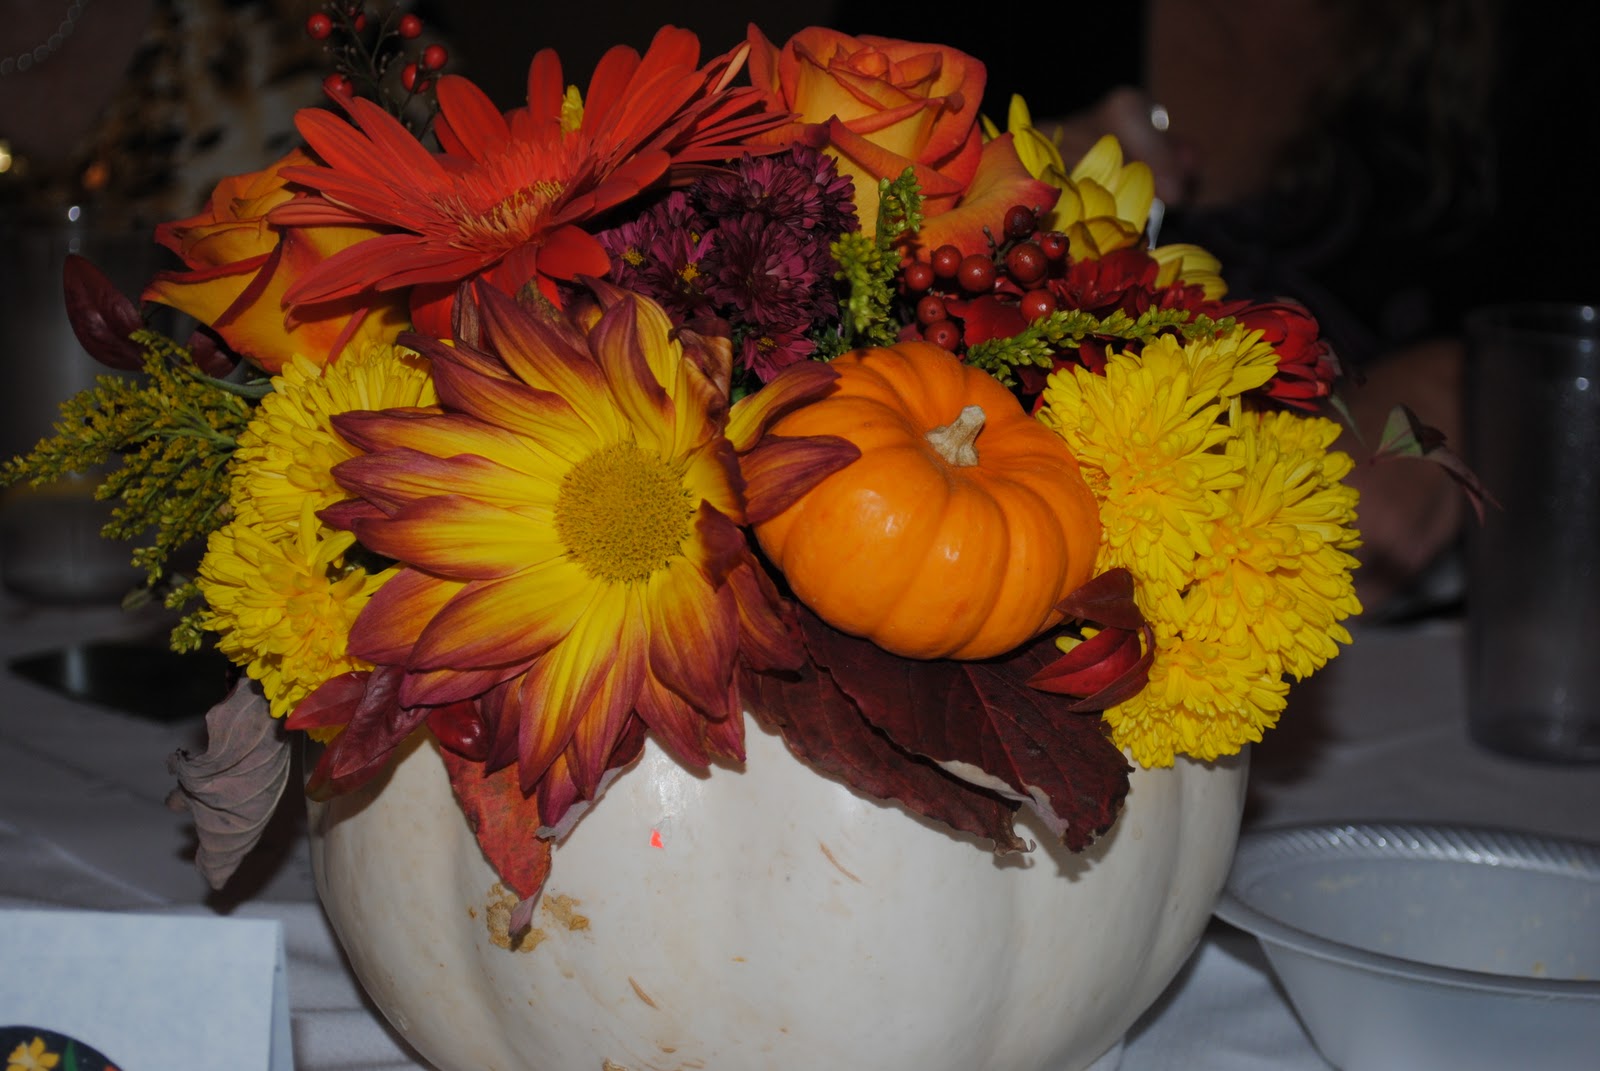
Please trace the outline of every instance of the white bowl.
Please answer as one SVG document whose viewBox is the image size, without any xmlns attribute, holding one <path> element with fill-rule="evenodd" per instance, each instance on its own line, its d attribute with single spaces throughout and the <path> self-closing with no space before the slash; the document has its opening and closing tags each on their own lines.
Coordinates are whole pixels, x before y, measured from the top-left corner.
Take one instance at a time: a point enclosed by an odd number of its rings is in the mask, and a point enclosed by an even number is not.
<svg viewBox="0 0 1600 1071">
<path fill-rule="evenodd" d="M 1325 1058 L 1344 1071 L 1444 1068 L 1454 1071 L 1600 1067 L 1600 846 L 1506 832 L 1443 826 L 1356 824 L 1259 831 L 1242 836 L 1228 883 L 1215 912 L 1221 919 L 1256 936 L 1302 1022 Z"/>
</svg>

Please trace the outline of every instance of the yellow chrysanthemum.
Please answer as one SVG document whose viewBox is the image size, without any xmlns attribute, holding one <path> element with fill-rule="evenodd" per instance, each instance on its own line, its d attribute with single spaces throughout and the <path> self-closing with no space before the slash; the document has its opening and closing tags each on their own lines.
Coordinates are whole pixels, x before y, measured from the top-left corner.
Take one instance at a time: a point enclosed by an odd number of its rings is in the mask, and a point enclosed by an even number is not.
<svg viewBox="0 0 1600 1071">
<path fill-rule="evenodd" d="M 1210 529 L 1228 508 L 1221 494 L 1242 481 L 1238 460 L 1217 449 L 1231 433 L 1221 419 L 1232 398 L 1222 390 L 1237 383 L 1226 357 L 1235 352 L 1210 346 L 1195 362 L 1175 340 L 1165 336 L 1149 343 L 1141 354 L 1111 353 L 1103 377 L 1078 367 L 1059 370 L 1050 377 L 1039 418 L 1062 435 L 1077 457 L 1084 476 L 1100 503 L 1103 534 L 1098 569 L 1126 567 L 1153 592 L 1178 592 L 1190 581 L 1196 558 L 1212 553 Z"/>
<path fill-rule="evenodd" d="M 1169 765 L 1178 753 L 1210 760 L 1258 739 L 1283 710 L 1289 674 L 1301 679 L 1324 664 L 1350 636 L 1339 622 L 1359 610 L 1352 588 L 1355 492 L 1339 482 L 1351 469 L 1349 456 L 1328 450 L 1340 430 L 1329 420 L 1243 409 L 1242 395 L 1266 383 L 1276 369 L 1276 355 L 1257 332 L 1236 331 L 1219 338 L 1183 343 L 1163 335 L 1140 351 L 1109 354 L 1103 377 L 1078 367 L 1057 371 L 1047 384 L 1039 417 L 1065 437 L 1099 501 L 1104 534 L 1098 568 L 1126 567 L 1135 577 L 1135 598 L 1156 639 L 1148 684 L 1135 697 L 1104 711 L 1114 740 L 1145 766 Z"/>
<path fill-rule="evenodd" d="M 199 587 L 209 607 L 201 624 L 218 634 L 218 649 L 259 682 L 275 716 L 285 716 L 310 692 L 337 673 L 371 667 L 349 657 L 345 649 L 351 626 L 372 595 L 393 572 L 374 574 L 342 565 L 344 554 L 354 542 L 353 534 L 326 529 L 313 516 L 314 503 L 308 498 L 303 500 L 299 522 L 287 537 L 275 539 L 256 527 L 236 521 L 211 534 L 199 571 Z"/>
<path fill-rule="evenodd" d="M 1186 636 L 1180 627 L 1158 626 L 1155 656 L 1146 686 L 1132 698 L 1103 712 L 1114 741 L 1145 767 L 1170 766 L 1179 753 L 1207 761 L 1238 752 L 1244 744 L 1259 741 L 1264 730 L 1274 725 L 1285 705 L 1289 685 L 1267 665 L 1262 653 L 1246 643 L 1231 644 Z"/>
<path fill-rule="evenodd" d="M 235 452 L 230 500 L 236 519 L 270 538 L 285 538 L 298 524 L 304 502 L 309 499 L 317 511 L 349 496 L 331 476 L 332 466 L 355 455 L 355 451 L 330 428 L 331 416 L 350 411 L 434 405 L 438 399 L 425 360 L 412 351 L 393 345 L 373 343 L 345 354 L 340 361 L 323 367 L 297 355 L 273 381 L 274 391 L 263 399 Z"/>
<path fill-rule="evenodd" d="M 1246 481 L 1229 496 L 1232 508 L 1216 528 L 1215 554 L 1197 564 L 1198 579 L 1184 599 L 1190 608 L 1189 633 L 1229 644 L 1246 643 L 1262 652 L 1269 670 L 1302 679 L 1327 662 L 1351 637 L 1339 622 L 1360 610 L 1351 581 L 1355 560 L 1348 552 L 1360 543 L 1354 526 L 1357 492 L 1338 481 L 1352 468 L 1348 455 L 1327 449 L 1340 433 L 1335 422 L 1283 413 L 1245 413 L 1225 451 L 1240 459 Z"/>
</svg>

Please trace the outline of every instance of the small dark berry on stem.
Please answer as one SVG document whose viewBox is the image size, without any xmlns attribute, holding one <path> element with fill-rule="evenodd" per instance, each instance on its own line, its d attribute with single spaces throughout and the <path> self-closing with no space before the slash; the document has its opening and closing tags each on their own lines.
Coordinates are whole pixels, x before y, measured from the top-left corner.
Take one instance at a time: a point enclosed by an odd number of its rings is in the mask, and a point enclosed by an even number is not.
<svg viewBox="0 0 1600 1071">
<path fill-rule="evenodd" d="M 1022 239 L 1031 236 L 1037 228 L 1036 216 L 1032 209 L 1023 205 L 1015 205 L 1007 210 L 1004 221 L 1004 232 L 1008 239 Z"/>
<path fill-rule="evenodd" d="M 953 352 L 961 343 L 961 330 L 953 321 L 946 319 L 929 324 L 924 328 L 923 335 L 925 340 L 942 348 Z"/>
<path fill-rule="evenodd" d="M 421 35 L 423 27 L 422 19 L 413 14 L 406 14 L 400 20 L 397 27 L 397 31 L 402 38 L 414 39 Z"/>
<path fill-rule="evenodd" d="M 1039 236 L 1037 243 L 1048 260 L 1052 262 L 1058 262 L 1066 257 L 1068 250 L 1068 240 L 1066 235 L 1060 232 L 1052 231 Z"/>
<path fill-rule="evenodd" d="M 1024 286 L 1028 286 L 1042 279 L 1048 271 L 1048 262 L 1042 248 L 1032 241 L 1019 243 L 1006 253 L 1006 268 L 1009 275 L 1018 283 Z"/>
<path fill-rule="evenodd" d="M 997 278 L 998 272 L 993 260 L 980 254 L 971 254 L 960 262 L 956 280 L 964 290 L 977 294 L 985 293 L 992 289 Z"/>
<path fill-rule="evenodd" d="M 324 91 L 331 97 L 340 101 L 348 101 L 353 97 L 354 87 L 350 78 L 344 74 L 334 73 L 328 75 L 323 82 Z"/>
<path fill-rule="evenodd" d="M 921 293 L 931 288 L 935 280 L 935 274 L 932 265 L 924 261 L 914 261 L 905 267 L 901 278 L 908 292 L 915 293 Z"/>
<path fill-rule="evenodd" d="M 948 314 L 944 300 L 936 295 L 929 294 L 920 299 L 916 307 L 916 319 L 925 326 L 947 318 Z"/>
<path fill-rule="evenodd" d="M 401 83 L 406 92 L 416 92 L 418 84 L 418 69 L 416 63 L 407 63 L 403 68 L 401 74 Z"/>
<path fill-rule="evenodd" d="M 331 34 L 334 27 L 331 19 L 326 13 L 318 13 L 310 16 L 306 23 L 306 31 L 309 37 L 316 40 L 326 40 Z"/>
<path fill-rule="evenodd" d="M 443 68 L 448 61 L 448 51 L 443 45 L 433 44 L 424 49 L 421 60 L 422 67 L 427 70 L 435 71 Z"/>
<path fill-rule="evenodd" d="M 1031 322 L 1057 312 L 1058 304 L 1053 294 L 1043 288 L 1025 292 L 1019 303 L 1019 310 L 1026 321 Z"/>
<path fill-rule="evenodd" d="M 944 245 L 934 250 L 931 259 L 931 265 L 936 277 L 947 280 L 955 278 L 962 262 L 962 255 L 958 247 L 951 245 Z"/>
</svg>

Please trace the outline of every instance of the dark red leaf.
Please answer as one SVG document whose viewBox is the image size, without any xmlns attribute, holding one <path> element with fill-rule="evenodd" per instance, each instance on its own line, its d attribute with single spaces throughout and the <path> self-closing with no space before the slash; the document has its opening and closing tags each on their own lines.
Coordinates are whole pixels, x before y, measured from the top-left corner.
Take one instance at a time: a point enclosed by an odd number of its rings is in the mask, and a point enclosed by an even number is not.
<svg viewBox="0 0 1600 1071">
<path fill-rule="evenodd" d="M 350 791 L 372 779 L 386 767 L 395 749 L 429 715 L 431 707 L 400 707 L 398 700 L 399 684 L 404 672 L 399 667 L 385 667 L 366 673 L 363 687 L 347 718 L 345 728 L 326 748 L 307 782 L 307 793 L 318 799 Z M 287 721 L 291 730 L 338 723 L 335 704 L 347 701 L 356 694 L 351 679 L 362 674 L 344 674 L 329 681 L 300 704 Z M 320 693 L 329 689 L 331 700 Z"/>
<path fill-rule="evenodd" d="M 106 275 L 85 258 L 76 254 L 69 254 L 65 259 L 63 278 L 66 307 L 70 324 L 80 344 L 89 355 L 106 366 L 123 371 L 137 371 L 143 367 L 144 350 L 129 339 L 130 335 L 145 326 L 136 303 L 121 293 Z"/>
<path fill-rule="evenodd" d="M 1069 849 L 1080 851 L 1111 826 L 1128 790 L 1129 763 L 1108 738 L 1099 718 L 1074 712 L 1071 701 L 1027 686 L 1056 649 L 1047 635 L 1003 658 L 980 662 L 908 660 L 891 655 L 869 642 L 842 634 L 802 609 L 802 625 L 810 654 L 870 722 L 906 751 L 932 760 L 947 771 L 1030 806 Z"/>
<path fill-rule="evenodd" d="M 522 792 L 514 765 L 486 774 L 483 764 L 457 755 L 441 747 L 440 754 L 450 778 L 452 789 L 486 858 L 504 883 L 525 903 L 537 896 L 550 871 L 551 845 L 537 834 L 542 824 L 536 803 Z"/>
<path fill-rule="evenodd" d="M 948 773 L 931 762 L 908 754 L 863 719 L 859 709 L 836 686 L 831 677 L 810 663 L 795 674 L 777 675 L 745 672 L 740 691 L 753 714 L 763 723 L 779 731 L 793 754 L 814 768 L 873 798 L 897 801 L 916 813 L 993 841 L 999 853 L 1021 852 L 1027 847 L 1012 829 L 1016 805 Z"/>
<path fill-rule="evenodd" d="M 240 357 L 226 346 L 211 328 L 201 325 L 192 332 L 185 346 L 188 350 L 195 365 L 201 372 L 214 378 L 225 379 L 235 371 L 240 362 Z"/>
<path fill-rule="evenodd" d="M 1123 568 L 1115 568 L 1099 574 L 1071 593 L 1057 605 L 1057 609 L 1070 619 L 1092 622 L 1102 626 L 1136 631 L 1146 624 L 1134 598 L 1134 581 L 1131 573 Z"/>
</svg>

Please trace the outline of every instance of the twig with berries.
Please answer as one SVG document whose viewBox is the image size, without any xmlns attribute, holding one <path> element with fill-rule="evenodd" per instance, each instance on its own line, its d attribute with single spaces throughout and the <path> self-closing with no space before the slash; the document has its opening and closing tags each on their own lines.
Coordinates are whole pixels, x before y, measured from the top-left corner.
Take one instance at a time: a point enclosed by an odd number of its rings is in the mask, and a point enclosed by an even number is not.
<svg viewBox="0 0 1600 1071">
<path fill-rule="evenodd" d="M 313 39 L 324 43 L 333 70 L 324 80 L 324 91 L 337 102 L 344 103 L 359 95 L 380 104 L 419 137 L 425 136 L 438 110 L 433 92 L 439 75 L 450 60 L 448 49 L 440 43 L 422 43 L 425 25 L 417 15 L 392 9 L 370 18 L 365 5 L 344 0 L 324 0 L 322 10 L 307 17 L 306 32 Z"/>
</svg>

